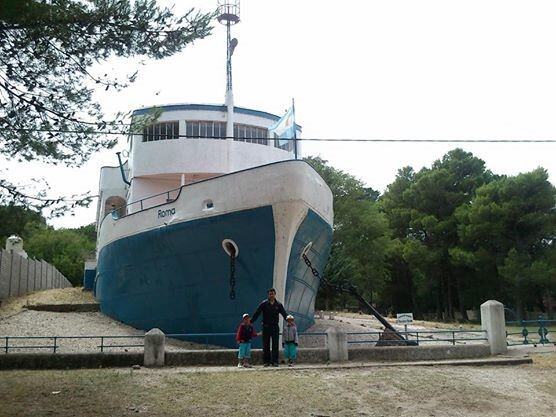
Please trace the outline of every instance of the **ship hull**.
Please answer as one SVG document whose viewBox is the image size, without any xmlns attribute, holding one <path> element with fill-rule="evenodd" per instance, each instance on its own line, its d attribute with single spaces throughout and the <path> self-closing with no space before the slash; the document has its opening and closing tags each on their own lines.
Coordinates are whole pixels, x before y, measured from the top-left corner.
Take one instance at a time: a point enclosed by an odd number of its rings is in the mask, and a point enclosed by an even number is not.
<svg viewBox="0 0 556 417">
<path fill-rule="evenodd" d="M 157 227 L 152 227 L 127 236 L 123 236 L 105 244 L 98 253 L 95 293 L 100 303 L 102 312 L 134 327 L 146 330 L 157 328 L 168 334 L 190 334 L 229 333 L 225 335 L 187 337 L 193 341 L 228 346 L 236 345 L 233 336 L 244 312 L 252 314 L 270 287 L 275 287 L 287 311 L 295 316 L 301 332 L 313 324 L 315 300 L 319 284 L 301 258 L 301 252 L 310 242 L 309 257 L 316 268 L 322 270 L 328 257 L 332 238 L 331 221 L 320 214 L 304 199 L 279 199 L 258 207 L 229 210 L 200 218 L 182 219 L 178 217 Z M 221 243 L 226 239 L 233 239 L 239 250 L 235 265 L 234 297 L 229 296 L 232 289 L 230 260 Z M 255 175 L 239 176 L 235 179 L 258 182 Z"/>
</svg>

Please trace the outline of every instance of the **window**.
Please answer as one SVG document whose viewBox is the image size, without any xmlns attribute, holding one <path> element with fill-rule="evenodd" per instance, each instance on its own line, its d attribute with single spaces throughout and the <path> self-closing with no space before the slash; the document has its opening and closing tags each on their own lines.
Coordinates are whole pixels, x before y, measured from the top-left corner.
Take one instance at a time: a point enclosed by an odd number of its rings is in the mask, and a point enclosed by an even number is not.
<svg viewBox="0 0 556 417">
<path fill-rule="evenodd" d="M 226 122 L 210 121 L 186 121 L 186 136 L 189 138 L 226 138 Z"/>
<path fill-rule="evenodd" d="M 143 129 L 143 142 L 152 141 L 164 140 L 171 139 L 179 139 L 179 125 L 178 121 L 173 121 L 171 122 L 166 122 L 158 123 L 148 126 Z"/>
<path fill-rule="evenodd" d="M 268 129 L 249 125 L 239 124 L 234 124 L 234 140 L 265 145 L 269 145 L 268 136 Z"/>
</svg>

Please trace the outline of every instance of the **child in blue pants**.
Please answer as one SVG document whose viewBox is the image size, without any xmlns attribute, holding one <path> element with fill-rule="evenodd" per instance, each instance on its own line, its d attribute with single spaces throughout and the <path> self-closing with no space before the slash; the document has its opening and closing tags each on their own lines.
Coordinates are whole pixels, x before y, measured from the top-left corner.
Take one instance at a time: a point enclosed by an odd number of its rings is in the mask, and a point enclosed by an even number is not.
<svg viewBox="0 0 556 417">
<path fill-rule="evenodd" d="M 247 313 L 243 315 L 242 321 L 239 326 L 236 335 L 236 340 L 239 346 L 238 357 L 238 367 L 250 368 L 252 366 L 248 363 L 251 357 L 251 339 L 258 335 L 251 323 L 250 317 Z"/>
<path fill-rule="evenodd" d="M 298 335 L 297 328 L 294 321 L 294 317 L 292 315 L 288 315 L 286 318 L 287 323 L 283 330 L 282 337 L 282 342 L 284 351 L 284 355 L 290 367 L 292 367 L 297 355 Z"/>
</svg>

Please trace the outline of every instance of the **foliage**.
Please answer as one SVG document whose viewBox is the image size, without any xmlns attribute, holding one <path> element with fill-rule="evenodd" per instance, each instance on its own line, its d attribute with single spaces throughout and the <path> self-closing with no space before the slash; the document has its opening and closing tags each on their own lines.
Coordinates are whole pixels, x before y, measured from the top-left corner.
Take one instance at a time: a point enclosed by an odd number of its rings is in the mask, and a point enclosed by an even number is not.
<svg viewBox="0 0 556 417">
<path fill-rule="evenodd" d="M 4 247 L 4 244 L 7 238 L 12 235 L 17 235 L 24 238 L 28 237 L 24 233 L 27 225 L 33 224 L 38 225 L 46 225 L 45 219 L 41 215 L 41 214 L 26 207 L 11 204 L 4 206 L 0 206 L 0 246 Z"/>
<path fill-rule="evenodd" d="M 468 204 L 461 206 L 456 214 L 460 224 L 458 231 L 462 247 L 455 253 L 454 261 L 467 266 L 477 278 L 488 284 L 493 295 L 512 302 L 522 317 L 525 311 L 525 305 L 532 305 L 554 290 L 556 262 L 554 256 L 556 241 L 556 189 L 548 180 L 548 173 L 540 168 L 534 171 L 496 180 L 478 189 L 474 199 Z"/>
<path fill-rule="evenodd" d="M 29 237 L 25 242 L 24 248 L 29 255 L 38 259 L 43 259 L 52 264 L 75 286 L 82 285 L 82 281 L 84 268 L 84 261 L 94 253 L 95 247 L 95 240 L 90 238 L 84 231 L 84 228 L 74 229 L 55 229 L 43 226 L 37 227 L 31 226 L 31 230 L 28 230 Z"/>
<path fill-rule="evenodd" d="M 331 189 L 334 200 L 334 237 L 330 260 L 325 271 L 325 275 L 330 281 L 338 283 L 347 281 L 357 286 L 367 297 L 371 298 L 380 291 L 381 286 L 388 274 L 385 261 L 386 253 L 391 242 L 386 216 L 380 212 L 376 201 L 378 193 L 370 188 L 366 188 L 363 183 L 351 175 L 332 167 L 323 159 L 316 157 L 310 157 L 305 159 L 321 175 Z M 332 297 L 337 296 L 324 290 L 325 303 L 330 304 Z M 344 303 L 346 297 L 339 297 Z"/>
<path fill-rule="evenodd" d="M 91 66 L 112 57 L 133 57 L 138 56 L 161 59 L 179 52 L 189 44 L 210 34 L 212 14 L 204 14 L 191 10 L 181 16 L 175 15 L 170 9 L 157 7 L 155 0 L 97 0 L 93 1 L 63 0 L 40 1 L 30 0 L 3 0 L 0 9 L 0 155 L 22 161 L 38 160 L 54 164 L 81 165 L 94 151 L 115 146 L 117 136 L 110 133 L 127 131 L 123 121 L 126 115 L 120 112 L 111 120 L 106 120 L 98 103 L 91 99 L 95 87 L 120 90 L 136 79 L 137 70 L 122 80 L 92 72 Z M 67 201 L 61 198 L 47 198 L 45 193 L 27 194 L 6 179 L 0 177 L 0 203 L 10 201 L 38 209 L 52 207 L 63 210 L 72 205 L 88 205 L 90 196 L 74 196 Z"/>
<path fill-rule="evenodd" d="M 14 234 L 20 236 L 24 239 L 24 250 L 32 257 L 44 260 L 52 264 L 75 285 L 81 285 L 85 260 L 94 255 L 96 240 L 96 232 L 94 223 L 74 229 L 62 229 L 56 230 L 48 226 L 44 218 L 37 212 L 23 206 L 8 205 L 0 207 L 0 241 L 3 245 L 7 237 Z"/>
<path fill-rule="evenodd" d="M 406 272 L 398 283 L 394 277 L 390 284 L 394 286 L 410 285 L 407 291 L 411 297 L 414 311 L 435 309 L 439 316 L 453 318 L 456 304 L 460 313 L 465 316 L 465 298 L 463 280 L 466 272 L 451 261 L 450 252 L 458 244 L 457 223 L 455 212 L 458 207 L 470 201 L 476 189 L 491 180 L 494 176 L 486 169 L 483 161 L 460 149 L 456 149 L 449 152 L 440 160 L 435 161 L 431 168 L 424 168 L 416 174 L 410 166 L 400 170 L 396 179 L 388 188 L 380 202 L 394 232 L 394 236 L 399 239 L 402 246 L 391 258 L 392 267 Z M 401 290 L 392 290 L 395 294 Z"/>
</svg>

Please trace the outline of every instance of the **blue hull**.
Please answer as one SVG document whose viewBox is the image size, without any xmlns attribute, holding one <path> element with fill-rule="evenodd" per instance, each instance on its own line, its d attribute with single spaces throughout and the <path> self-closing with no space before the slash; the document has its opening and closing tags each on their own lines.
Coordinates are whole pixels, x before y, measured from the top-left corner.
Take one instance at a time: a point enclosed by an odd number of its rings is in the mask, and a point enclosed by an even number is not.
<svg viewBox="0 0 556 417">
<path fill-rule="evenodd" d="M 273 283 L 273 274 L 275 251 L 275 233 L 272 207 L 268 206 L 169 225 L 117 240 L 103 247 L 98 256 L 96 286 L 96 295 L 100 303 L 102 312 L 134 327 L 146 330 L 157 327 L 166 333 L 234 333 L 244 312 L 252 313 Z M 286 309 L 297 317 L 300 330 L 306 330 L 313 322 L 314 302 L 319 283 L 298 256 L 309 240 L 313 242 L 310 257 L 316 267 L 322 270 L 328 257 L 332 234 L 331 227 L 310 209 L 296 234 L 288 264 L 285 304 Z M 223 239 L 233 239 L 239 247 L 239 255 L 236 261 L 235 299 L 230 299 L 230 261 L 222 247 Z M 209 338 L 208 343 L 230 346 L 236 345 L 233 336 Z M 207 341 L 204 337 L 193 341 Z"/>
</svg>

